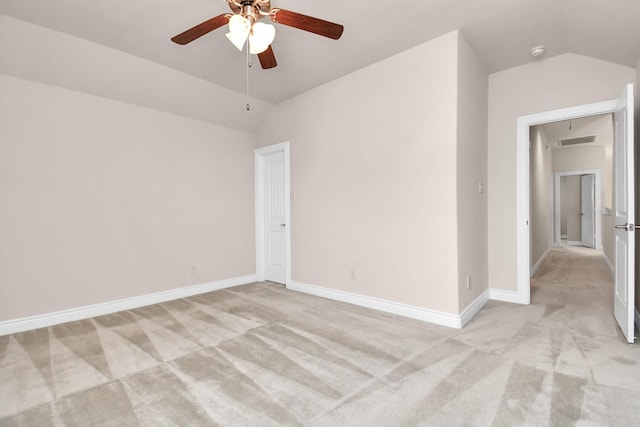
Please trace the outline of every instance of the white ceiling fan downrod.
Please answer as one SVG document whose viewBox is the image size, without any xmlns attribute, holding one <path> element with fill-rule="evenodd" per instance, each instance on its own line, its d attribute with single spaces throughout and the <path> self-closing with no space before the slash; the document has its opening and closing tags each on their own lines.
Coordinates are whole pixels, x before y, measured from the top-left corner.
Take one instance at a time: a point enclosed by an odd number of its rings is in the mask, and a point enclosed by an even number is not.
<svg viewBox="0 0 640 427">
<path fill-rule="evenodd" d="M 246 80 L 246 111 L 250 111 L 249 94 L 249 73 L 252 66 L 252 62 L 249 43 L 250 43 L 249 38 L 248 37 L 246 41 L 247 47 L 247 59 Z"/>
</svg>

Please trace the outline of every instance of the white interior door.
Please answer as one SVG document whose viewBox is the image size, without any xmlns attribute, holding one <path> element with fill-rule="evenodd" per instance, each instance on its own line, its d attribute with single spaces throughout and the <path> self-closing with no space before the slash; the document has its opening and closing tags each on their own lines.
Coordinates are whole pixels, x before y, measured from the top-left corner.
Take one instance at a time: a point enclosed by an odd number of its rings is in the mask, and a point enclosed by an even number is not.
<svg viewBox="0 0 640 427">
<path fill-rule="evenodd" d="M 581 205 L 580 217 L 581 229 L 581 241 L 583 246 L 591 248 L 595 248 L 595 179 L 595 175 L 591 174 L 581 175 L 581 197 L 580 201 Z"/>
<path fill-rule="evenodd" d="M 285 207 L 285 175 L 284 152 L 277 152 L 264 157 L 264 182 L 265 234 L 264 238 L 265 248 L 265 280 L 285 284 L 286 280 L 285 265 L 286 256 L 285 233 L 286 224 Z"/>
<path fill-rule="evenodd" d="M 615 273 L 614 312 L 616 320 L 628 342 L 633 343 L 635 338 L 634 333 L 634 273 L 635 263 L 634 188 L 634 165 L 633 116 L 634 112 L 633 85 L 629 83 L 620 99 L 614 114 L 615 137 L 614 142 L 614 200 L 615 222 Z"/>
</svg>

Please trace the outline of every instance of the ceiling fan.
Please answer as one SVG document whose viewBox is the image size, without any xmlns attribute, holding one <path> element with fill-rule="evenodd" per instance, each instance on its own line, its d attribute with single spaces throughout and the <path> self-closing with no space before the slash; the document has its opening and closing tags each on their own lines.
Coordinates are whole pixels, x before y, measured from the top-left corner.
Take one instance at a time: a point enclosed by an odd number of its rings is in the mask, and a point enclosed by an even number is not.
<svg viewBox="0 0 640 427">
<path fill-rule="evenodd" d="M 286 10 L 271 7 L 270 0 L 226 0 L 233 13 L 221 14 L 199 24 L 171 38 L 177 44 L 184 45 L 228 23 L 230 32 L 225 35 L 240 51 L 248 41 L 250 53 L 257 54 L 263 70 L 278 66 L 271 44 L 275 36 L 275 28 L 271 25 L 259 21 L 267 16 L 272 22 L 303 30 L 336 40 L 341 37 L 344 27 L 338 24 Z"/>
</svg>

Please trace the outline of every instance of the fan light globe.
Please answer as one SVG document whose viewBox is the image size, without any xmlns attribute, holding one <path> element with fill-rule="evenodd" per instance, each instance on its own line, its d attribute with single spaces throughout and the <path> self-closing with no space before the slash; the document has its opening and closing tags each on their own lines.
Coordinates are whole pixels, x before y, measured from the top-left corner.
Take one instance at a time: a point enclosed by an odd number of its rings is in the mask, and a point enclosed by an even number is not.
<svg viewBox="0 0 640 427">
<path fill-rule="evenodd" d="M 273 41 L 275 37 L 275 28 L 273 25 L 260 22 L 256 22 L 253 26 L 249 38 L 250 54 L 259 54 L 265 51 Z"/>
<path fill-rule="evenodd" d="M 229 32 L 230 33 L 226 33 L 226 36 L 238 50 L 242 51 L 245 42 L 247 38 L 247 36 L 242 34 Z"/>
<path fill-rule="evenodd" d="M 229 31 L 226 36 L 233 44 L 238 50 L 242 51 L 245 42 L 249 34 L 251 28 L 249 20 L 240 15 L 233 15 L 229 20 Z"/>
<path fill-rule="evenodd" d="M 250 29 L 250 21 L 246 18 L 240 15 L 233 15 L 229 20 L 229 31 L 232 33 L 248 33 Z"/>
</svg>

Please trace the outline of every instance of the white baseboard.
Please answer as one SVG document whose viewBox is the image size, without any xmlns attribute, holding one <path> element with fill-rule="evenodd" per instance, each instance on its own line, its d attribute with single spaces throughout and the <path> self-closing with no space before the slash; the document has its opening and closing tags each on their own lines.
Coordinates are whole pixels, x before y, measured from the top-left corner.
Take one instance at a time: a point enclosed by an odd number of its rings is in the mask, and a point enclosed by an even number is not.
<svg viewBox="0 0 640 427">
<path fill-rule="evenodd" d="M 545 252 L 538 260 L 535 264 L 531 269 L 530 276 L 531 277 L 535 276 L 535 275 L 542 264 L 552 249 L 550 246 Z"/>
<path fill-rule="evenodd" d="M 461 329 L 463 325 L 462 316 L 433 310 L 377 298 L 346 292 L 317 286 L 294 281 L 291 281 L 286 288 L 297 291 L 359 306 L 373 309 L 406 317 L 453 328 Z M 464 311 L 468 311 L 466 322 L 484 305 L 477 300 Z"/>
<path fill-rule="evenodd" d="M 474 301 L 460 314 L 461 323 L 461 327 L 466 326 L 469 322 L 484 306 L 489 300 L 490 291 L 487 289 Z"/>
<path fill-rule="evenodd" d="M 256 274 L 249 275 L 175 289 L 102 303 L 44 314 L 0 322 L 0 336 L 9 334 L 93 317 L 168 301 L 236 286 L 256 282 Z"/>
<path fill-rule="evenodd" d="M 581 246 L 583 245 L 582 241 L 568 241 L 566 242 L 568 245 L 575 246 Z"/>
<path fill-rule="evenodd" d="M 489 289 L 489 298 L 492 300 L 521 304 L 529 304 L 529 301 L 521 295 L 516 291 L 510 291 L 495 289 Z"/>
</svg>

